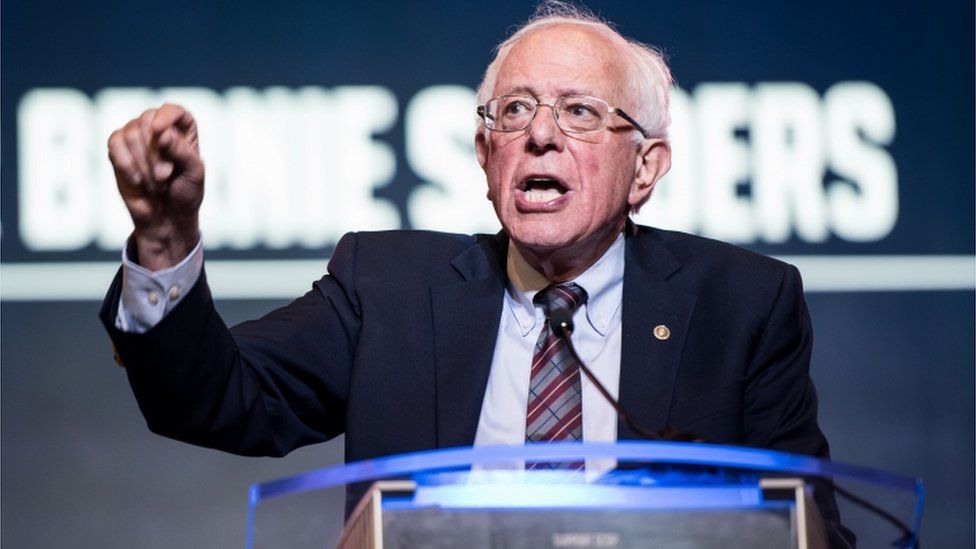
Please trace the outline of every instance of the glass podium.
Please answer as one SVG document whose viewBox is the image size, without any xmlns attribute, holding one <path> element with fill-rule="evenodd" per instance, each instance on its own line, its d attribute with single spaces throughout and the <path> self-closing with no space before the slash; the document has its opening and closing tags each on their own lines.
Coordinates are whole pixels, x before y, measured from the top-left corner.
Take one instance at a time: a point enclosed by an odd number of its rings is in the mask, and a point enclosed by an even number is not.
<svg viewBox="0 0 976 549">
<path fill-rule="evenodd" d="M 529 548 L 566 547 L 813 548 L 829 546 L 813 493 L 831 482 L 837 491 L 843 523 L 857 534 L 859 546 L 916 546 L 925 492 L 919 479 L 793 454 L 748 448 L 697 443 L 624 441 L 613 444 L 571 443 L 446 449 L 393 456 L 327 468 L 251 486 L 247 530 L 247 548 L 477 548 L 482 547 Z"/>
</svg>

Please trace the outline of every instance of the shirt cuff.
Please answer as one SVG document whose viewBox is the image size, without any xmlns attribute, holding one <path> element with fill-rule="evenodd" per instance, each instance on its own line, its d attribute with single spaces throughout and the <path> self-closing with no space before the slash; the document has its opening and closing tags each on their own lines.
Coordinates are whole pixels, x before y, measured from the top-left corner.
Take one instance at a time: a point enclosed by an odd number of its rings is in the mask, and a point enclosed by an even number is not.
<svg viewBox="0 0 976 549">
<path fill-rule="evenodd" d="M 177 265 L 154 272 L 143 267 L 130 260 L 127 253 L 128 242 L 122 252 L 122 286 L 121 297 L 115 322 L 116 327 L 124 332 L 135 333 L 145 333 L 160 322 L 179 302 L 198 280 L 202 271 L 203 260 L 202 237 L 191 252 Z"/>
</svg>

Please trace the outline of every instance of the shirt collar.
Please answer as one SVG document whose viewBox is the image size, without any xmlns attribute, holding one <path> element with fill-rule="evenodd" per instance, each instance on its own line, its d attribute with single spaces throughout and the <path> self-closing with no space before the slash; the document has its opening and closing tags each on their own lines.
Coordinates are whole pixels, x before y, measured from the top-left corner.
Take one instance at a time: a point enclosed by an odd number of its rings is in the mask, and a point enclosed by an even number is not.
<svg viewBox="0 0 976 549">
<path fill-rule="evenodd" d="M 587 320 L 594 330 L 602 336 L 606 336 L 614 317 L 618 314 L 622 299 L 622 289 L 624 269 L 624 237 L 621 233 L 603 255 L 589 268 L 572 281 L 580 285 L 587 293 L 588 298 L 583 307 Z M 548 280 L 529 265 L 513 243 L 508 246 L 507 269 L 509 283 L 507 288 L 505 300 L 508 308 L 514 316 L 523 336 L 528 335 L 536 325 L 537 319 L 536 308 L 532 301 L 536 293 L 550 284 Z"/>
</svg>

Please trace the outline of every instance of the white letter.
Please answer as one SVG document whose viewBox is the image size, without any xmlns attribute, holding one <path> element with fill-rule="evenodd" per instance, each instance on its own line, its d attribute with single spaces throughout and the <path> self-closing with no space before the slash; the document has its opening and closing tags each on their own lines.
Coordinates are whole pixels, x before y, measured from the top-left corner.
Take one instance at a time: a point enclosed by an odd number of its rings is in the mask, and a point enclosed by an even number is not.
<svg viewBox="0 0 976 549">
<path fill-rule="evenodd" d="M 290 116 L 290 91 L 282 88 L 269 88 L 263 96 L 251 88 L 235 88 L 227 91 L 228 118 L 228 139 L 231 144 L 231 150 L 228 160 L 228 184 L 226 190 L 226 210 L 221 212 L 232 228 L 226 233 L 228 245 L 240 248 L 250 247 L 262 241 L 272 248 L 282 248 L 291 244 L 297 231 L 297 221 L 293 207 L 296 196 L 292 189 L 291 155 L 298 145 L 292 130 L 293 122 Z"/>
<path fill-rule="evenodd" d="M 344 226 L 344 206 L 340 200 L 337 188 L 342 185 L 341 176 L 337 167 L 342 160 L 340 150 L 344 136 L 334 98 L 330 92 L 322 88 L 309 86 L 297 91 L 297 106 L 303 121 L 299 129 L 302 148 L 299 165 L 296 174 L 300 194 L 299 213 L 303 220 L 300 238 L 303 246 L 313 248 L 334 245 L 348 228 Z"/>
<path fill-rule="evenodd" d="M 396 98 L 388 89 L 376 86 L 337 87 L 334 92 L 338 125 L 333 130 L 337 137 L 336 176 L 330 184 L 329 200 L 334 201 L 334 206 L 340 209 L 346 230 L 376 230 L 401 228 L 400 217 L 395 207 L 388 201 L 374 197 L 375 190 L 388 184 L 392 180 L 396 167 L 395 154 L 390 146 L 373 138 L 374 134 L 385 132 L 391 128 L 396 121 L 398 110 Z"/>
<path fill-rule="evenodd" d="M 782 243 L 789 239 L 791 225 L 795 223 L 797 236 L 807 242 L 823 242 L 828 234 L 826 207 L 823 188 L 824 156 L 819 97 L 813 89 L 803 83 L 768 83 L 759 85 L 756 90 L 752 124 L 753 162 L 753 199 L 756 208 L 758 227 L 764 240 L 773 243 Z"/>
<path fill-rule="evenodd" d="M 827 142 L 831 166 L 836 173 L 847 178 L 855 186 L 839 181 L 831 181 L 827 190 L 834 232 L 842 238 L 852 241 L 868 241 L 879 240 L 889 234 L 897 221 L 898 205 L 897 172 L 893 159 L 881 146 L 888 145 L 894 137 L 895 125 L 894 111 L 890 100 L 883 90 L 868 82 L 843 82 L 834 85 L 825 93 L 828 135 Z M 858 137 L 863 132 L 864 140 Z"/>
<path fill-rule="evenodd" d="M 476 159 L 473 143 L 475 128 L 475 95 L 472 90 L 459 86 L 432 86 L 421 91 L 412 98 L 405 112 L 406 141 L 405 146 L 407 159 L 413 172 L 426 180 L 425 184 L 414 189 L 408 200 L 408 211 L 412 227 L 460 232 L 497 232 L 499 224 L 485 196 L 485 178 Z"/>
<path fill-rule="evenodd" d="M 699 162 L 702 167 L 703 189 L 702 197 L 703 207 L 702 229 L 705 235 L 719 239 L 740 242 L 749 242 L 755 240 L 755 226 L 751 218 L 752 210 L 748 197 L 740 196 L 738 188 L 747 181 L 749 176 L 748 151 L 745 143 L 735 135 L 736 130 L 746 128 L 748 120 L 748 106 L 749 92 L 745 84 L 739 83 L 722 84 L 703 84 L 696 87 L 697 125 L 702 145 Z"/>
<path fill-rule="evenodd" d="M 71 89 L 35 89 L 25 94 L 18 107 L 19 228 L 21 237 L 26 247 L 32 250 L 72 250 L 81 248 L 91 242 L 95 232 L 92 199 L 95 194 L 91 183 L 93 154 L 91 140 L 93 124 L 90 99 L 79 91 Z M 97 160 L 107 162 L 106 137 L 99 143 Z"/>
</svg>

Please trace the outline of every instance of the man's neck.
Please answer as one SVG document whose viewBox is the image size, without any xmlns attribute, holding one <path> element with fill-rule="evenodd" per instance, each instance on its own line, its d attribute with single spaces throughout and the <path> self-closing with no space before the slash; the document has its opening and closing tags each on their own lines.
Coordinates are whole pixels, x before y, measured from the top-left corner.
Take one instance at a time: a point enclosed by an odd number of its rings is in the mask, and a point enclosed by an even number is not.
<svg viewBox="0 0 976 549">
<path fill-rule="evenodd" d="M 516 290 L 523 292 L 537 291 L 549 285 L 550 281 L 541 273 L 531 266 L 514 243 L 510 243 L 508 250 L 507 261 L 507 273 L 510 281 Z"/>
<path fill-rule="evenodd" d="M 586 261 L 575 261 L 565 269 L 556 268 L 557 264 L 552 261 L 539 261 L 538 257 L 530 252 L 528 254 L 524 253 L 515 242 L 510 242 L 508 249 L 506 269 L 509 278 L 515 289 L 523 292 L 540 290 L 548 285 L 566 282 L 573 280 L 588 269 L 603 257 L 616 238 L 601 246 L 597 253 Z"/>
</svg>

